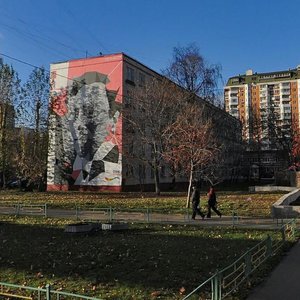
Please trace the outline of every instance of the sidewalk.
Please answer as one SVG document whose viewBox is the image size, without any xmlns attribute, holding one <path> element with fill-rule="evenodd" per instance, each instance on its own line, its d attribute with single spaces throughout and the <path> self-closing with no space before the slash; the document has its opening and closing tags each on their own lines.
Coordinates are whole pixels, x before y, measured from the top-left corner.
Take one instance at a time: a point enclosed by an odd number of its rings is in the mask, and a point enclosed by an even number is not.
<svg viewBox="0 0 300 300">
<path fill-rule="evenodd" d="M 195 220 L 191 220 L 191 213 L 182 213 L 174 212 L 165 213 L 150 209 L 124 209 L 102 208 L 78 209 L 71 209 L 49 208 L 44 204 L 38 205 L 23 205 L 18 208 L 13 205 L 0 205 L 0 214 L 27 216 L 46 216 L 52 218 L 63 218 L 78 221 L 109 222 L 135 222 L 158 223 L 183 224 L 190 224 L 197 225 L 201 227 L 218 226 L 226 226 L 243 227 L 261 229 L 276 229 L 283 225 L 286 220 L 268 218 L 240 216 L 223 216 L 220 218 L 214 214 L 211 219 L 205 218 L 203 221 L 198 215 Z"/>
<path fill-rule="evenodd" d="M 265 282 L 264 282 L 254 289 L 250 295 L 246 300 L 282 300 L 291 299 L 295 300 L 300 299 L 300 284 L 299 280 L 300 276 L 300 241 L 298 241 L 296 245 L 290 250 L 275 269 L 268 277 Z"/>
<path fill-rule="evenodd" d="M 190 224 L 197 225 L 201 227 L 218 226 L 230 226 L 254 228 L 267 229 L 276 229 L 283 225 L 279 220 L 268 218 L 238 217 L 240 218 L 235 219 L 231 216 L 223 216 L 220 218 L 214 214 L 211 219 L 205 218 L 203 221 L 200 216 L 196 216 L 196 220 L 192 220 L 190 215 L 175 213 L 167 214 L 155 212 L 147 214 L 145 212 L 120 210 L 115 212 L 110 216 L 110 212 L 101 210 L 81 210 L 76 213 L 74 210 L 62 209 L 47 209 L 47 217 L 58 218 L 76 219 L 79 221 L 93 221 L 107 222 L 110 217 L 112 222 L 139 222 L 185 224 Z"/>
</svg>

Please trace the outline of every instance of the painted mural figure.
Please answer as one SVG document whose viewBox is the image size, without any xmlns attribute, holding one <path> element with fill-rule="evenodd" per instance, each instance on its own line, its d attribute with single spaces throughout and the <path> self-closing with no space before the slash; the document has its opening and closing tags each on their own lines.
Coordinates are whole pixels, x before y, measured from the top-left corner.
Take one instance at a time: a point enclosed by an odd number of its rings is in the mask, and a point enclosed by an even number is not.
<svg viewBox="0 0 300 300">
<path fill-rule="evenodd" d="M 107 91 L 106 86 L 108 80 L 107 76 L 97 72 L 88 72 L 77 78 L 75 78 L 72 87 L 66 94 L 59 106 L 60 110 L 53 104 L 53 110 L 57 115 L 58 120 L 60 124 L 58 133 L 60 137 L 61 142 L 56 145 L 59 149 L 56 149 L 58 169 L 68 181 L 69 184 L 80 185 L 121 185 L 121 166 L 120 143 L 118 137 L 118 122 L 120 122 L 120 112 L 118 106 L 115 101 L 115 92 Z"/>
</svg>

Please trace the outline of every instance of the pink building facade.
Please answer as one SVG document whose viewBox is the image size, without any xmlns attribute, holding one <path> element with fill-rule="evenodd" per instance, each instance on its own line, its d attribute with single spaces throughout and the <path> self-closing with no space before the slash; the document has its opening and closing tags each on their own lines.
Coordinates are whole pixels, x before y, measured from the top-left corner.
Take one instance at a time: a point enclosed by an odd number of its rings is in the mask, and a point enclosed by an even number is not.
<svg viewBox="0 0 300 300">
<path fill-rule="evenodd" d="M 47 191 L 83 190 L 98 191 L 106 190 L 118 192 L 129 190 L 153 190 L 154 180 L 154 172 L 150 165 L 144 162 L 152 160 L 151 145 L 140 145 L 133 140 L 124 117 L 122 113 L 122 107 L 126 108 L 123 113 L 130 113 L 131 101 L 132 97 L 138 88 L 144 88 L 151 78 L 162 76 L 123 53 L 115 54 L 67 61 L 51 65 L 51 94 L 49 106 L 49 138 L 47 176 Z M 207 109 L 213 110 L 212 116 L 216 116 L 215 121 L 216 128 L 223 128 L 223 130 L 217 130 L 223 143 L 229 144 L 240 143 L 239 121 L 220 109 L 206 102 Z M 160 169 L 159 180 L 162 188 L 168 189 L 176 181 L 176 185 L 187 184 L 187 178 L 182 174 L 176 175 L 176 180 L 170 171 L 167 165 L 163 164 Z M 143 153 L 143 160 L 134 159 L 136 153 Z M 198 99 L 204 103 L 202 99 Z"/>
<path fill-rule="evenodd" d="M 105 190 L 120 191 L 122 184 L 122 120 L 121 107 L 123 100 L 123 86 L 124 54 L 111 55 L 68 61 L 51 65 L 51 88 L 49 126 L 49 143 L 47 177 L 47 191 L 76 189 Z"/>
</svg>

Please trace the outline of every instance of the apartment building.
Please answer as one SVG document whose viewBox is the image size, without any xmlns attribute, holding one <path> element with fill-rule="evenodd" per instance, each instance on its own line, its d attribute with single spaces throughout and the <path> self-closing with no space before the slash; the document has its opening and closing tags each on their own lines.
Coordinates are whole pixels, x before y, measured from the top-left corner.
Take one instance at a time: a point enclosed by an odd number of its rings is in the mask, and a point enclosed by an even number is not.
<svg viewBox="0 0 300 300">
<path fill-rule="evenodd" d="M 246 71 L 246 74 L 230 77 L 224 89 L 225 110 L 233 116 L 241 120 L 243 127 L 243 138 L 248 147 L 246 156 L 250 161 L 254 161 L 263 168 L 266 164 L 256 157 L 261 156 L 263 151 L 264 161 L 273 161 L 278 163 L 272 164 L 268 163 L 267 170 L 261 170 L 265 173 L 273 173 L 287 167 L 288 163 L 287 152 L 287 148 L 291 141 L 292 135 L 300 131 L 299 115 L 300 93 L 300 65 L 297 68 L 284 71 L 265 73 L 255 73 L 251 70 Z"/>
<path fill-rule="evenodd" d="M 143 87 L 149 79 L 160 75 L 136 60 L 123 53 L 116 54 L 73 60 L 57 63 L 51 65 L 51 91 L 49 125 L 49 142 L 47 176 L 47 190 L 102 190 L 121 191 L 136 187 L 153 185 L 154 181 L 153 170 L 148 166 L 137 161 L 131 163 L 124 147 L 129 144 L 122 108 L 130 108 L 130 97 L 138 87 Z M 222 131 L 224 137 L 239 144 L 241 135 L 235 128 L 240 128 L 240 122 L 219 108 L 209 105 L 220 118 L 215 118 L 226 124 L 227 130 Z M 168 184 L 172 182 L 173 176 L 167 172 L 167 168 L 161 168 L 160 180 L 161 184 Z M 186 178 L 180 178 L 181 181 L 186 181 Z M 135 151 L 134 147 L 129 151 Z"/>
</svg>

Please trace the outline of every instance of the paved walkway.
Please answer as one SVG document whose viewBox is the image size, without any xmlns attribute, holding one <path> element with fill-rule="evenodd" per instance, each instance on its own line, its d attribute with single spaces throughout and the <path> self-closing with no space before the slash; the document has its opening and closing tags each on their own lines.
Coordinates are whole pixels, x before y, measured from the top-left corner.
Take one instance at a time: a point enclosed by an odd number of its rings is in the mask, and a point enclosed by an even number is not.
<svg viewBox="0 0 300 300">
<path fill-rule="evenodd" d="M 248 300 L 300 300 L 300 241 L 298 241 L 296 245 L 291 249 L 267 279 L 266 281 L 253 290 L 253 291 L 247 299 Z"/>
<path fill-rule="evenodd" d="M 191 220 L 191 214 L 175 213 L 176 212 L 166 213 L 160 212 L 159 210 L 145 209 L 121 209 L 103 208 L 77 209 L 62 209 L 48 208 L 44 205 L 23 205 L 18 208 L 13 205 L 5 205 L 0 203 L 0 214 L 18 215 L 45 216 L 52 218 L 59 218 L 70 219 L 80 221 L 97 221 L 102 223 L 111 221 L 114 222 L 150 222 L 157 223 L 192 224 L 203 226 L 230 226 L 254 228 L 269 229 L 274 229 L 278 228 L 283 224 L 284 220 L 279 219 L 239 216 L 241 217 L 225 216 L 219 217 L 213 214 L 211 219 L 205 218 L 203 221 L 200 216 L 196 216 L 196 220 Z"/>
<path fill-rule="evenodd" d="M 106 222 L 110 220 L 114 222 L 144 222 L 163 223 L 186 224 L 193 224 L 201 226 L 230 226 L 254 228 L 269 229 L 274 229 L 278 228 L 284 223 L 280 220 L 269 218 L 239 217 L 234 218 L 231 216 L 222 216 L 221 218 L 213 214 L 211 218 L 202 220 L 201 216 L 196 216 L 196 220 L 191 220 L 191 215 L 176 213 L 164 213 L 132 210 L 118 210 L 111 212 L 108 208 L 107 210 L 103 209 L 77 210 L 79 211 L 64 209 L 47 209 L 47 217 L 62 218 L 92 221 Z"/>
</svg>

